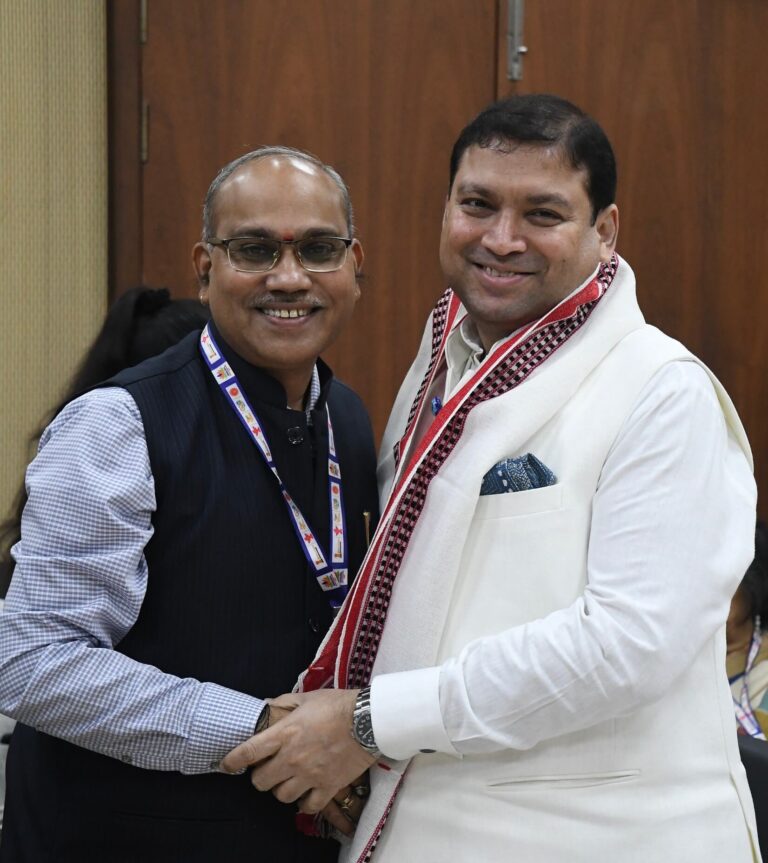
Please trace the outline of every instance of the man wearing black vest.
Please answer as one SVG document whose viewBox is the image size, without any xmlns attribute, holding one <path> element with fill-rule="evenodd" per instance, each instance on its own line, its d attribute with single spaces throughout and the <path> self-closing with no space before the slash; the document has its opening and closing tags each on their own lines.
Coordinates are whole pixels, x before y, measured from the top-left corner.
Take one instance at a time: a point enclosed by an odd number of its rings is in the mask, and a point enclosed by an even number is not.
<svg viewBox="0 0 768 863">
<path fill-rule="evenodd" d="M 29 498 L 15 555 L 17 566 L 0 625 L 0 710 L 19 719 L 8 761 L 8 794 L 0 860 L 27 863 L 82 861 L 310 861 L 335 860 L 338 847 L 333 841 L 304 836 L 296 829 L 294 809 L 253 791 L 247 775 L 227 776 L 217 767 L 225 753 L 280 716 L 263 700 L 287 691 L 315 653 L 365 552 L 369 527 L 377 518 L 374 449 L 369 421 L 360 400 L 318 359 L 353 313 L 363 252 L 354 235 L 348 191 L 338 174 L 309 155 L 286 148 L 261 148 L 224 167 L 205 198 L 203 239 L 192 251 L 202 302 L 210 306 L 212 324 L 161 355 L 125 372 L 65 407 L 46 431 L 27 476 Z"/>
</svg>

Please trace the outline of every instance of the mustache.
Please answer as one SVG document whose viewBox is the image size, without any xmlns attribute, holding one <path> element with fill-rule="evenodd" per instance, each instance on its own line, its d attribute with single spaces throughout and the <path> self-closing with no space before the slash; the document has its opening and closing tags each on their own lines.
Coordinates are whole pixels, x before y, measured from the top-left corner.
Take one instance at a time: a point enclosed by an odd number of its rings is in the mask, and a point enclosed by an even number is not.
<svg viewBox="0 0 768 863">
<path fill-rule="evenodd" d="M 482 267 L 501 268 L 513 270 L 516 272 L 528 273 L 536 271 L 540 268 L 540 261 L 529 257 L 524 257 L 520 252 L 514 252 L 508 255 L 498 256 L 486 249 L 477 249 L 467 256 L 471 263 Z"/>
</svg>

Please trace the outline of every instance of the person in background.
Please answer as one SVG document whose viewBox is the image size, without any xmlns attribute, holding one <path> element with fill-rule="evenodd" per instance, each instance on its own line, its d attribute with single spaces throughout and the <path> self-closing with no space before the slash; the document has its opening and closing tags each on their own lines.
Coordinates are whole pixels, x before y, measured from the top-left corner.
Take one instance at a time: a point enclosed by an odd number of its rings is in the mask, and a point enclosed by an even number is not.
<svg viewBox="0 0 768 863">
<path fill-rule="evenodd" d="M 764 522 L 758 521 L 755 534 L 755 557 L 746 572 L 732 600 L 726 626 L 727 647 L 726 666 L 733 699 L 738 731 L 764 741 L 768 732 L 768 636 L 765 631 L 768 626 L 768 529 Z"/>
<path fill-rule="evenodd" d="M 209 318 L 207 310 L 194 300 L 184 299 L 172 300 L 168 290 L 140 286 L 127 290 L 110 307 L 100 330 L 79 365 L 58 405 L 50 411 L 45 420 L 31 438 L 31 443 L 37 443 L 46 426 L 67 404 L 94 386 L 124 369 L 162 352 L 192 331 L 203 329 Z M 0 524 L 0 612 L 9 586 L 15 564 L 10 549 L 21 537 L 21 518 L 27 498 L 26 487 L 22 482 L 7 519 Z M 0 830 L 2 826 L 5 783 L 5 765 L 10 738 L 15 722 L 9 717 L 0 714 Z"/>
<path fill-rule="evenodd" d="M 96 385 L 124 370 L 162 352 L 193 331 L 202 329 L 210 318 L 208 312 L 199 302 L 189 299 L 171 299 L 168 289 L 137 286 L 123 293 L 110 307 L 99 332 L 83 357 L 59 403 L 51 410 L 31 438 L 29 443 L 36 445 L 45 428 L 66 405 Z M 0 524 L 0 599 L 6 596 L 15 564 L 10 549 L 20 538 L 22 512 L 27 499 L 25 484 L 22 482 L 11 509 L 9 517 Z"/>
</svg>

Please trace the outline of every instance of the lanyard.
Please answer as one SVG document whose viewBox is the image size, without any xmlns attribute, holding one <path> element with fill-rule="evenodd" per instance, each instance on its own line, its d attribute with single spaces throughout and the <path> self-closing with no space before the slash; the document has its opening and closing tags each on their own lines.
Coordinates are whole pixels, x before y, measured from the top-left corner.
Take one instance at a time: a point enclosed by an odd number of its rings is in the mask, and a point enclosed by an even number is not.
<svg viewBox="0 0 768 863">
<path fill-rule="evenodd" d="M 331 559 L 329 564 L 318 541 L 298 506 L 289 493 L 278 473 L 265 433 L 234 372 L 224 357 L 206 324 L 200 338 L 201 353 L 217 385 L 239 419 L 277 481 L 295 531 L 306 558 L 315 572 L 315 577 L 322 590 L 327 593 L 330 604 L 334 612 L 341 606 L 348 589 L 347 537 L 342 493 L 340 465 L 336 453 L 330 413 L 326 404 L 326 413 L 328 429 L 328 474 L 330 521 L 330 535 L 329 544 Z"/>
<path fill-rule="evenodd" d="M 756 616 L 754 629 L 743 677 L 743 681 L 739 699 L 732 695 L 737 720 L 742 729 L 751 736 L 763 740 L 767 740 L 755 715 L 751 703 L 748 684 L 748 676 L 752 669 L 758 652 L 762 642 L 762 635 L 760 617 Z"/>
</svg>

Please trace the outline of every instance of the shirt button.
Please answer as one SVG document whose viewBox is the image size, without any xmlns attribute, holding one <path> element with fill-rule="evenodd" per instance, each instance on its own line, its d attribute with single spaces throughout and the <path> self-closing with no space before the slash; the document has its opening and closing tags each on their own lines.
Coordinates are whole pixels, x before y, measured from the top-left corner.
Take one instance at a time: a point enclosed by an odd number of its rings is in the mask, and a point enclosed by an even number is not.
<svg viewBox="0 0 768 863">
<path fill-rule="evenodd" d="M 287 429 L 287 437 L 290 444 L 295 446 L 299 445 L 303 443 L 304 439 L 302 428 L 297 426 Z"/>
<path fill-rule="evenodd" d="M 210 765 L 210 769 L 215 771 L 219 769 L 219 762 L 217 761 L 211 761 L 209 767 Z"/>
<path fill-rule="evenodd" d="M 122 762 L 127 764 L 131 764 L 133 763 L 133 759 L 131 755 L 127 753 L 124 753 L 121 757 Z"/>
<path fill-rule="evenodd" d="M 420 752 L 424 754 L 432 754 L 436 752 L 437 751 L 433 749 L 423 748 L 425 749 L 420 749 Z"/>
<path fill-rule="evenodd" d="M 308 619 L 308 624 L 311 630 L 316 633 L 320 631 L 320 626 L 319 622 L 316 618 L 312 617 Z"/>
</svg>

